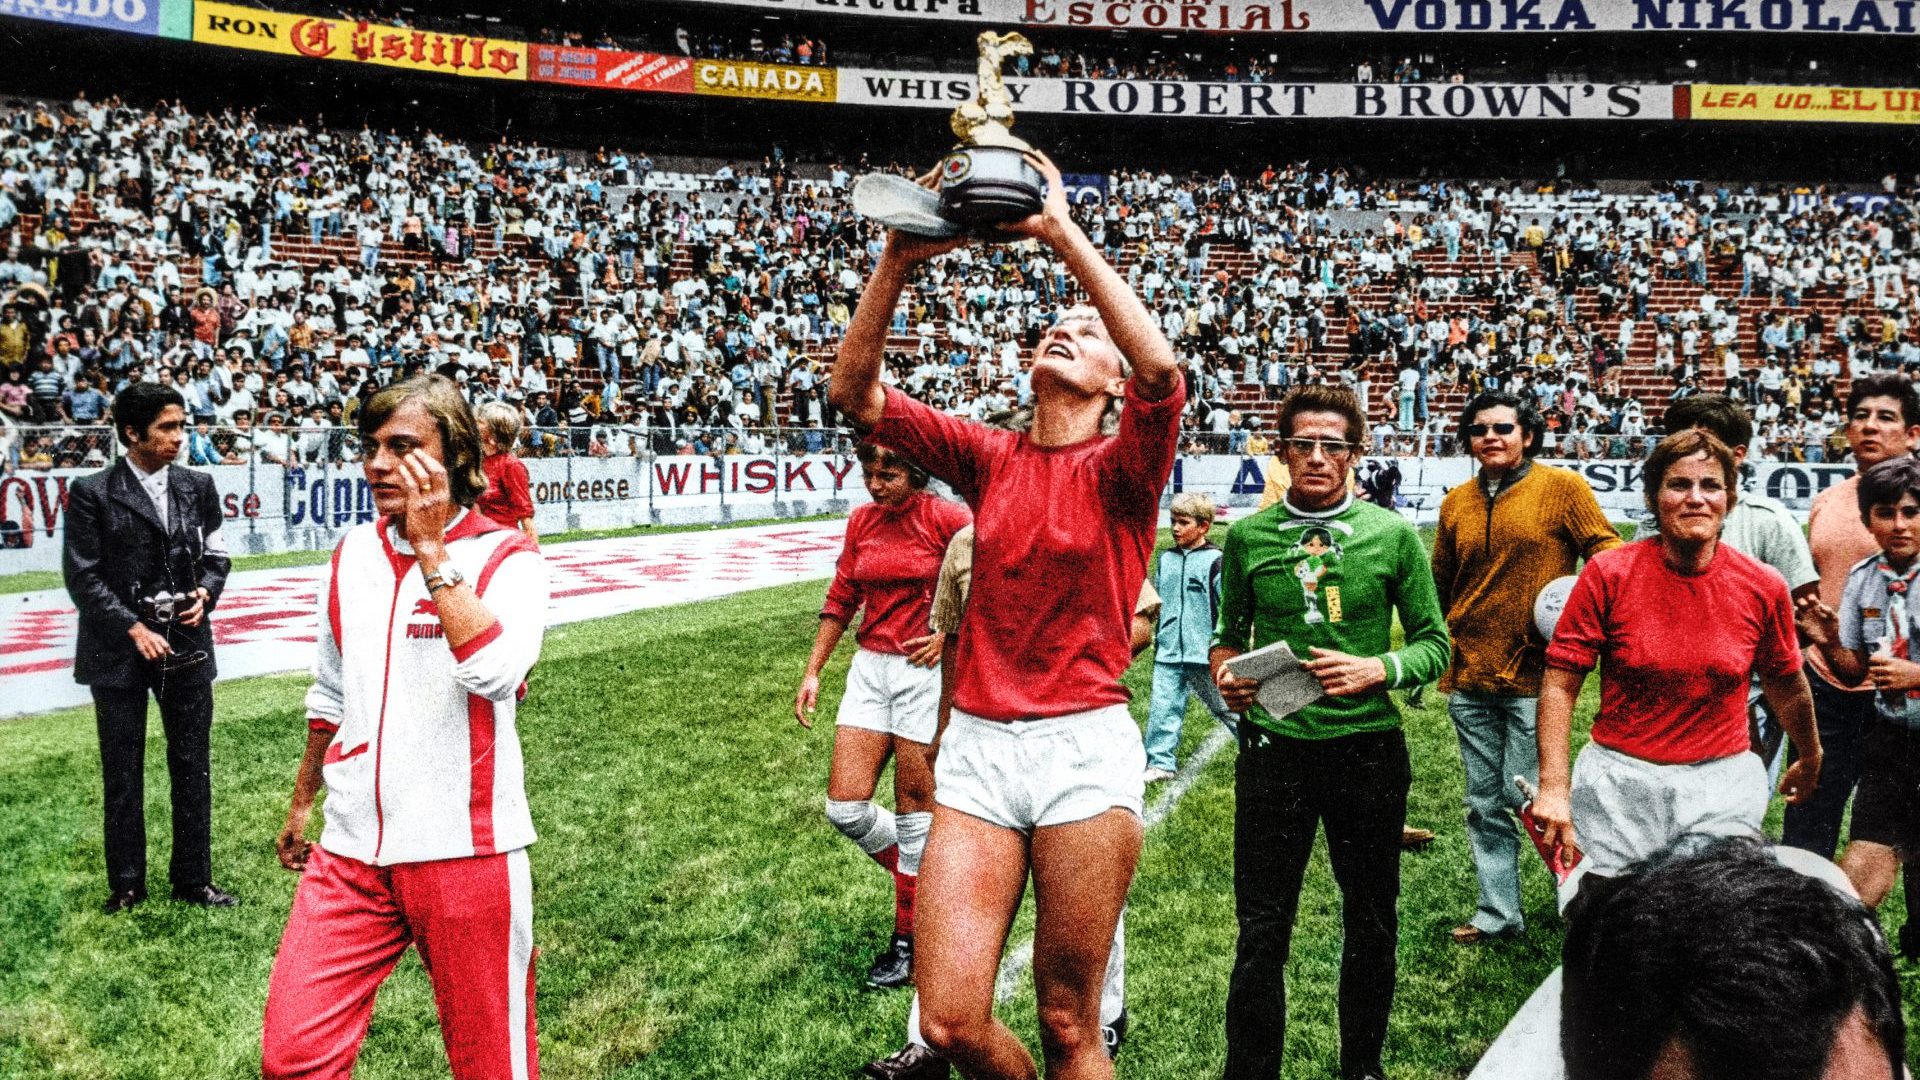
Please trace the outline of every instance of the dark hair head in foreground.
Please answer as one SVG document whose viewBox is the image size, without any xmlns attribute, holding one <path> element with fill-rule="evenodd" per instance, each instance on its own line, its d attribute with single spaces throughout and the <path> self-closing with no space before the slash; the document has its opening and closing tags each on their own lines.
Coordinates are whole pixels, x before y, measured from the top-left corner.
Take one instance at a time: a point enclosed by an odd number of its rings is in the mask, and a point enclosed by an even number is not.
<svg viewBox="0 0 1920 1080">
<path fill-rule="evenodd" d="M 1570 910 L 1565 944 L 1561 1039 L 1568 1080 L 1679 1080 L 1818 1080 L 1829 1077 L 1903 1077 L 1905 1031 L 1896 976 L 1878 924 L 1862 905 L 1826 882 L 1782 865 L 1767 847 L 1753 840 L 1688 840 Z"/>
</svg>

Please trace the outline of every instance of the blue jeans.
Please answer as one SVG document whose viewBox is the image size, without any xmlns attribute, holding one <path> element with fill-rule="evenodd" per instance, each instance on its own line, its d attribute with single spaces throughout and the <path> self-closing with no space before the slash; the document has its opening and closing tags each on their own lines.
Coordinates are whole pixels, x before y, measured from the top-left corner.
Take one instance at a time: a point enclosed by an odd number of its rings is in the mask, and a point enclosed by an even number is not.
<svg viewBox="0 0 1920 1080">
<path fill-rule="evenodd" d="M 1538 784 L 1536 699 L 1455 690 L 1450 696 L 1449 713 L 1455 725 L 1466 777 L 1466 821 L 1468 838 L 1478 880 L 1478 904 L 1470 923 L 1487 934 L 1517 934 L 1524 926 L 1517 862 L 1521 834 L 1515 815 L 1523 800 L 1512 778 L 1519 774 Z"/>
<path fill-rule="evenodd" d="M 1156 663 L 1154 664 L 1148 726 L 1145 743 L 1148 767 L 1173 771 L 1177 766 L 1176 754 L 1190 695 L 1197 696 L 1212 714 L 1232 733 L 1237 733 L 1237 718 L 1227 710 L 1206 664 Z"/>
</svg>

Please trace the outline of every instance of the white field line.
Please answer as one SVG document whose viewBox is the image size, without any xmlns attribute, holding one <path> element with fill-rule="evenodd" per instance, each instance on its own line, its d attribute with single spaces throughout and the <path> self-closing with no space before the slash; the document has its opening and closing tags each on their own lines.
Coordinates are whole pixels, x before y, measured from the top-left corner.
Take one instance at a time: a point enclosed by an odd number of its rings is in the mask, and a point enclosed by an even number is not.
<svg viewBox="0 0 1920 1080">
<path fill-rule="evenodd" d="M 1151 831 L 1167 818 L 1198 779 L 1201 773 L 1218 753 L 1233 741 L 1224 727 L 1214 724 L 1211 732 L 1191 758 L 1161 790 L 1146 809 L 1144 817 L 1144 828 Z M 1033 956 L 1033 941 L 1027 937 L 1013 947 L 1003 961 L 996 984 L 996 1002 L 1004 1003 L 1011 999 L 1030 969 Z"/>
</svg>

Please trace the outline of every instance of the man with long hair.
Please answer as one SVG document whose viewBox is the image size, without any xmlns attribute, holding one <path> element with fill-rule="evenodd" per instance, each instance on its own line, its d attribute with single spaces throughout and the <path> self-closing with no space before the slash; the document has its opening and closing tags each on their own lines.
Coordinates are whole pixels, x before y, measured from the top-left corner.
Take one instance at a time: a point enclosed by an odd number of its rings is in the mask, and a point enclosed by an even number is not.
<svg viewBox="0 0 1920 1080">
<path fill-rule="evenodd" d="M 347 1074 L 366 1034 L 376 990 L 410 945 L 417 947 L 433 982 L 452 1073 L 459 1080 L 537 1076 L 530 876 L 525 848 L 534 841 L 515 722 L 517 700 L 541 647 L 548 599 L 547 566 L 525 534 L 498 525 L 472 509 L 486 486 L 477 424 L 453 381 L 425 375 L 385 389 L 371 397 L 359 418 L 365 475 L 381 518 L 351 530 L 336 547 L 320 606 L 315 681 L 307 696 L 309 738 L 277 849 L 283 866 L 302 875 L 271 977 L 265 1017 L 263 1075 L 276 1078 Z M 325 826 L 317 844 L 305 838 L 314 796 L 325 783 Z"/>
</svg>

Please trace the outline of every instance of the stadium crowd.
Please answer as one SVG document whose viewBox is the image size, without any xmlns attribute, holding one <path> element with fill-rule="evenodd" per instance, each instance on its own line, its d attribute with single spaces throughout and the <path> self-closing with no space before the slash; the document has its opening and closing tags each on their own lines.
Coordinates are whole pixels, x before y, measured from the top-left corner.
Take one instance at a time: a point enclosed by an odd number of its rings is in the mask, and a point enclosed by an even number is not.
<svg viewBox="0 0 1920 1080">
<path fill-rule="evenodd" d="M 867 161 L 803 169 L 781 154 L 696 174 L 665 172 L 644 152 L 571 155 L 524 140 L 473 146 L 435 134 L 332 130 L 319 123 L 272 124 L 242 109 L 209 114 L 81 96 L 63 104 L 17 102 L 0 111 L 0 289 L 0 407 L 9 468 L 90 464 L 109 447 L 77 430 L 99 422 L 108 396 L 132 379 L 175 383 L 191 405 L 193 462 L 348 460 L 357 450 L 348 432 L 361 402 L 398 376 L 429 369 L 454 374 L 473 401 L 501 400 L 521 409 L 535 454 L 714 453 L 820 449 L 835 442 L 824 360 L 843 332 L 882 238 L 849 210 L 850 179 Z M 1436 403 L 1499 387 L 1529 394 L 1544 414 L 1551 451 L 1573 458 L 1643 454 L 1667 399 L 1727 390 L 1755 410 L 1754 460 L 1820 460 L 1845 452 L 1836 434 L 1843 381 L 1876 370 L 1920 371 L 1920 239 L 1913 186 L 1886 177 L 1882 199 L 1860 207 L 1817 193 L 1676 185 L 1634 196 L 1436 181 L 1387 184 L 1299 162 L 1236 177 L 1139 172 L 1078 179 L 1078 212 L 1095 244 L 1124 272 L 1174 345 L 1188 389 L 1187 450 L 1260 454 L 1271 445 L 1271 413 L 1288 387 L 1325 381 L 1350 385 L 1378 424 L 1377 451 L 1445 449 Z M 1029 402 L 1023 352 L 1075 297 L 1062 263 L 1042 250 L 1001 246 L 959 251 L 920 270 L 892 319 L 886 377 L 945 412 L 982 418 Z"/>
</svg>

